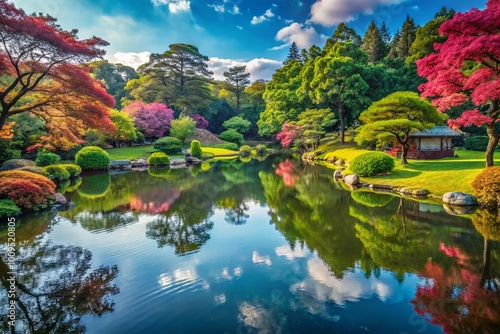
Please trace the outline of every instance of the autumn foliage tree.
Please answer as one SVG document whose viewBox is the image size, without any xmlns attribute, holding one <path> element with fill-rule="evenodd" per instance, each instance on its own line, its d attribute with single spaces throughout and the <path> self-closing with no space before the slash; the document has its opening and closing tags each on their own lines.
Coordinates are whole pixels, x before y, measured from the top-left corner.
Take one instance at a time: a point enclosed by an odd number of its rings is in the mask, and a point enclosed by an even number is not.
<svg viewBox="0 0 500 334">
<path fill-rule="evenodd" d="M 56 24 L 56 19 L 47 15 L 29 15 L 6 0 L 0 0 L 0 71 L 2 75 L 0 79 L 0 131 L 5 125 L 8 118 L 14 115 L 29 112 L 42 118 L 45 122 L 50 137 L 54 145 L 64 148 L 69 148 L 81 142 L 81 137 L 87 128 L 97 128 L 110 132 L 114 128 L 109 116 L 109 109 L 115 102 L 100 83 L 90 77 L 87 66 L 78 66 L 101 57 L 106 52 L 101 48 L 109 44 L 96 36 L 82 41 L 77 38 L 77 30 L 66 31 Z"/>
<path fill-rule="evenodd" d="M 155 102 L 147 104 L 141 101 L 136 101 L 124 107 L 123 111 L 134 117 L 134 125 L 143 133 L 145 137 L 154 138 L 162 137 L 170 128 L 170 123 L 173 119 L 173 110 L 169 108 L 164 104 Z"/>
<path fill-rule="evenodd" d="M 500 32 L 500 0 L 489 0 L 484 10 L 472 9 L 465 13 L 458 13 L 440 26 L 439 33 L 448 37 L 442 44 L 435 44 L 435 52 L 416 62 L 419 75 L 427 78 L 428 82 L 423 84 L 419 87 L 424 97 L 429 97 L 439 110 L 443 111 L 472 102 L 477 108 L 464 111 L 459 118 L 448 121 L 449 126 L 455 128 L 473 125 L 479 126 L 486 125 L 489 138 L 486 154 L 486 166 L 492 166 L 494 151 L 500 139 L 494 124 L 500 117 L 500 50 L 499 46 Z"/>
</svg>

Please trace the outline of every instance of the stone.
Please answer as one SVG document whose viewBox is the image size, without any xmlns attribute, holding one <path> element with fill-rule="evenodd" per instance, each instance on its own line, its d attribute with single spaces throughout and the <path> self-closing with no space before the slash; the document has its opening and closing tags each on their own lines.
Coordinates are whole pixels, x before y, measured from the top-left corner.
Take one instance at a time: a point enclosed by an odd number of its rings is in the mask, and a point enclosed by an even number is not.
<svg viewBox="0 0 500 334">
<path fill-rule="evenodd" d="M 186 160 L 181 158 L 176 158 L 178 159 L 172 159 L 170 160 L 170 164 L 171 166 L 178 165 L 184 165 L 186 164 Z"/>
<path fill-rule="evenodd" d="M 359 176 L 355 174 L 349 174 L 344 176 L 344 181 L 347 185 L 352 186 L 358 185 L 360 181 Z"/>
<path fill-rule="evenodd" d="M 342 171 L 344 170 L 339 169 L 335 171 L 333 175 L 334 179 L 341 179 L 342 177 Z"/>
<path fill-rule="evenodd" d="M 199 159 L 194 157 L 188 156 L 187 155 L 185 159 L 186 163 L 193 164 L 198 164 L 202 163 L 202 160 Z"/>
<path fill-rule="evenodd" d="M 116 169 L 120 170 L 125 169 L 128 167 L 131 167 L 131 163 L 130 160 L 111 160 L 110 162 L 109 169 Z"/>
<path fill-rule="evenodd" d="M 427 190 L 425 189 L 415 189 L 407 187 L 403 187 L 398 190 L 398 191 L 403 194 L 417 196 L 425 196 L 429 194 L 431 193 Z"/>
<path fill-rule="evenodd" d="M 149 165 L 147 161 L 148 160 L 144 158 L 141 158 L 131 161 L 131 167 L 135 168 L 140 167 L 147 167 Z"/>
<path fill-rule="evenodd" d="M 442 199 L 443 203 L 451 205 L 460 206 L 476 206 L 479 204 L 478 203 L 475 197 L 471 195 L 465 193 L 459 192 L 448 192 L 443 195 Z"/>
<path fill-rule="evenodd" d="M 393 186 L 387 185 L 376 184 L 372 184 L 368 187 L 372 189 L 374 188 L 377 189 L 381 189 L 392 190 L 393 188 Z"/>
<path fill-rule="evenodd" d="M 65 196 L 64 195 L 60 193 L 56 193 L 55 196 L 55 200 L 54 204 L 57 205 L 61 205 L 63 206 L 67 204 L 67 200 Z"/>
</svg>

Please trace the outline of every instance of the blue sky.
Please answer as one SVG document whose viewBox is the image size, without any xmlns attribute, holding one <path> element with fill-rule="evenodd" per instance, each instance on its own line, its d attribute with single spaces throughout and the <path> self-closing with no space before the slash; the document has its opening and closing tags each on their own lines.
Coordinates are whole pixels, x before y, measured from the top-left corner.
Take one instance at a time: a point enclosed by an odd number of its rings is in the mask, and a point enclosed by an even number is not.
<svg viewBox="0 0 500 334">
<path fill-rule="evenodd" d="M 221 78 L 222 72 L 231 66 L 246 64 L 252 80 L 262 78 L 268 80 L 287 55 L 291 42 L 296 42 L 300 48 L 307 48 L 313 44 L 323 47 L 325 41 L 333 32 L 339 22 L 345 22 L 362 36 L 371 20 L 381 24 L 384 20 L 394 34 L 409 13 L 418 24 L 424 25 L 443 5 L 461 12 L 473 8 L 484 8 L 487 0 L 456 1 L 452 0 L 291 0 L 122 0 L 13 0 L 14 4 L 29 13 L 34 12 L 47 13 L 57 18 L 62 27 L 69 30 L 75 28 L 79 30 L 81 39 L 95 35 L 109 41 L 106 58 L 113 62 L 121 62 L 135 67 L 146 60 L 150 52 L 163 53 L 171 43 L 189 43 L 198 46 L 201 53 L 211 58 L 209 65 L 217 78 Z"/>
</svg>

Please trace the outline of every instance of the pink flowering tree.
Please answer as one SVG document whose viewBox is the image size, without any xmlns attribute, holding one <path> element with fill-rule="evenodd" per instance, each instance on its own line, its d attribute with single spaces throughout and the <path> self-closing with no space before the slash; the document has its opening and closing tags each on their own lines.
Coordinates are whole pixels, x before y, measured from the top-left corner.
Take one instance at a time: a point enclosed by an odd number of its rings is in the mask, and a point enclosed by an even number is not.
<svg viewBox="0 0 500 334">
<path fill-rule="evenodd" d="M 192 114 L 191 117 L 196 123 L 196 128 L 202 129 L 206 129 L 208 127 L 209 123 L 203 116 L 196 114 Z"/>
<path fill-rule="evenodd" d="M 471 101 L 477 108 L 463 112 L 459 118 L 452 120 L 447 123 L 453 128 L 486 125 L 489 140 L 486 152 L 486 167 L 494 165 L 493 157 L 494 151 L 500 140 L 494 124 L 500 117 L 500 0 L 489 0 L 484 10 L 472 9 L 465 13 L 457 13 L 452 18 L 441 25 L 439 33 L 448 37 L 444 43 L 434 45 L 436 52 L 431 54 L 416 62 L 419 75 L 425 78 L 429 81 L 419 87 L 423 97 L 428 97 L 437 108 L 442 112 Z"/>
<path fill-rule="evenodd" d="M 173 110 L 169 108 L 164 104 L 155 102 L 147 104 L 141 101 L 135 101 L 123 108 L 123 111 L 134 117 L 134 125 L 143 133 L 145 137 L 152 138 L 158 138 L 163 136 L 170 129 L 170 123 L 173 119 Z"/>
<path fill-rule="evenodd" d="M 289 147 L 294 141 L 298 136 L 300 130 L 300 126 L 290 122 L 285 122 L 282 127 L 282 129 L 280 133 L 279 132 L 276 138 L 281 141 L 281 143 L 283 147 Z"/>
</svg>

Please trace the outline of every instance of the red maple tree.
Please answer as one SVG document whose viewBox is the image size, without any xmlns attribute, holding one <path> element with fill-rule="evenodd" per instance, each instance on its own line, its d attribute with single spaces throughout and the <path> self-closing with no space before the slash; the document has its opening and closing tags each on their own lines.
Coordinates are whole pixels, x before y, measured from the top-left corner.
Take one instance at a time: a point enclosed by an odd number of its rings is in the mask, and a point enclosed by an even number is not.
<svg viewBox="0 0 500 334">
<path fill-rule="evenodd" d="M 114 99 L 106 91 L 100 82 L 91 78 L 88 67 L 82 64 L 103 56 L 105 51 L 100 48 L 109 44 L 98 37 L 82 40 L 77 39 L 77 30 L 65 31 L 56 23 L 56 19 L 47 15 L 29 15 L 5 0 L 0 0 L 0 71 L 3 75 L 0 79 L 0 131 L 4 127 L 9 117 L 20 113 L 29 112 L 45 120 L 54 145 L 68 148 L 80 142 L 82 135 L 87 128 L 96 128 L 107 132 L 112 131 L 114 127 L 109 117 L 109 108 L 114 106 Z"/>
<path fill-rule="evenodd" d="M 465 13 L 457 13 L 452 18 L 441 25 L 439 33 L 448 37 L 444 43 L 434 45 L 436 52 L 431 54 L 416 62 L 420 76 L 427 78 L 428 82 L 423 84 L 419 87 L 424 97 L 429 97 L 441 112 L 471 101 L 477 108 L 463 112 L 459 118 L 449 121 L 449 125 L 455 128 L 472 125 L 480 126 L 486 125 L 489 138 L 489 142 L 486 152 L 486 165 L 492 167 L 494 151 L 499 141 L 499 136 L 495 129 L 495 123 L 500 117 L 500 0 L 489 0 L 484 10 L 472 9 Z"/>
</svg>

